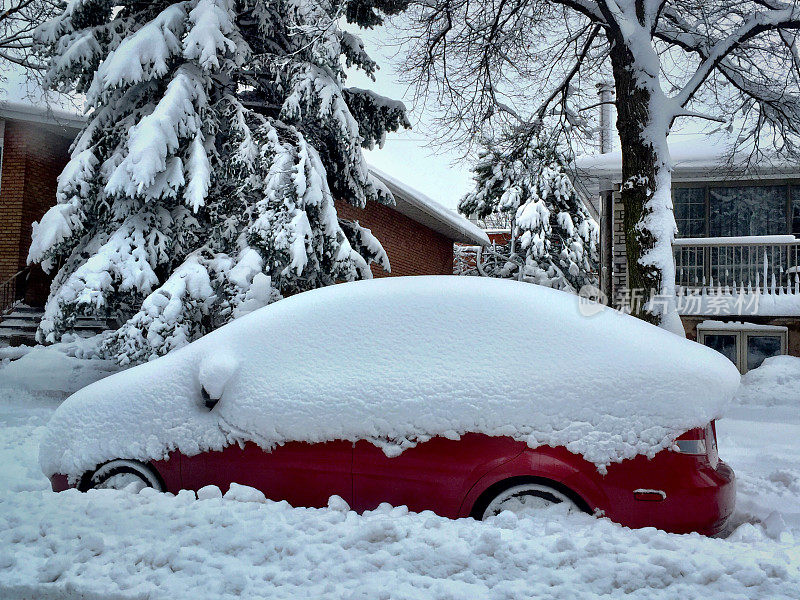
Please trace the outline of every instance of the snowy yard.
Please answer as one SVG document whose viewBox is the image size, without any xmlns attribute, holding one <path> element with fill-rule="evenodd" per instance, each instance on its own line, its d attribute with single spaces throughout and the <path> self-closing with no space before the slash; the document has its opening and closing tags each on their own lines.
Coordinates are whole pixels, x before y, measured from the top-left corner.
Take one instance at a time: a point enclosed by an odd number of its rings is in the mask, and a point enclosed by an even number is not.
<svg viewBox="0 0 800 600">
<path fill-rule="evenodd" d="M 402 508 L 384 508 L 359 517 L 334 497 L 328 509 L 291 508 L 285 503 L 244 501 L 248 494 L 198 500 L 191 493 L 171 495 L 110 491 L 52 493 L 35 460 L 42 427 L 65 394 L 0 386 L 0 598 L 41 598 L 349 598 L 592 598 L 602 595 L 642 599 L 679 598 L 800 598 L 800 412 L 795 405 L 762 406 L 754 403 L 753 393 L 718 424 L 721 456 L 736 470 L 739 484 L 738 507 L 733 530 L 725 539 L 672 535 L 652 529 L 628 530 L 602 518 L 559 514 L 558 508 L 536 517 L 518 518 L 507 512 L 486 523 L 469 520 L 452 521 L 429 514 L 410 514 Z M 0 385 L 12 384 L 19 373 L 0 367 Z M 39 377 L 40 387 L 53 387 L 48 380 Z"/>
</svg>

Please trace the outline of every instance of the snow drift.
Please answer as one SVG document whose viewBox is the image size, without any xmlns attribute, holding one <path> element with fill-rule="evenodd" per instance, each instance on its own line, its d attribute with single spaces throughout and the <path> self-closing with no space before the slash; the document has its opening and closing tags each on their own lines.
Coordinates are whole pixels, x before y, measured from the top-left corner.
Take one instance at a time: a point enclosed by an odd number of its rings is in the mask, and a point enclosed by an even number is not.
<svg viewBox="0 0 800 600">
<path fill-rule="evenodd" d="M 747 405 L 800 407 L 800 358 L 786 355 L 772 356 L 765 359 L 761 366 L 746 373 L 741 379 L 741 385 L 736 394 L 735 403 Z"/>
<path fill-rule="evenodd" d="M 40 465 L 47 476 L 57 472 L 75 477 L 113 458 L 158 459 L 176 449 L 188 455 L 250 440 L 266 448 L 288 441 L 370 440 L 390 455 L 435 435 L 451 437 L 470 432 L 512 436 L 533 446 L 561 444 L 602 468 L 607 464 L 670 447 L 676 435 L 718 417 L 740 383 L 738 372 L 722 354 L 610 309 L 586 318 L 578 309 L 579 297 L 529 284 L 484 278 L 443 276 L 386 279 L 344 284 L 303 293 L 249 314 L 167 356 L 96 382 L 71 396 L 56 410 L 40 445 Z M 212 411 L 205 407 L 200 381 L 214 389 L 205 391 L 219 400 Z M 211 383 L 218 373 L 225 381 Z"/>
</svg>

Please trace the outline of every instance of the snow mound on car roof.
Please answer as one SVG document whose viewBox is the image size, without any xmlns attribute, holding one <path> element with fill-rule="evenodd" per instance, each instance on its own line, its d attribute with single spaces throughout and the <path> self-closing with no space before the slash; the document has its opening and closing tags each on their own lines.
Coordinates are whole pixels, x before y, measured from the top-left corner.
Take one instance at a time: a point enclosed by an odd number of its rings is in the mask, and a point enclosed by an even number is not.
<svg viewBox="0 0 800 600">
<path fill-rule="evenodd" d="M 712 350 L 610 309 L 583 317 L 576 296 L 530 284 L 483 278 L 445 276 L 384 279 L 344 284 L 300 294 L 245 316 L 169 355 L 94 383 L 68 398 L 54 414 L 39 449 L 42 471 L 76 476 L 111 458 L 160 459 L 175 449 L 190 455 L 249 439 L 266 448 L 288 441 L 371 440 L 391 455 L 433 436 L 456 436 L 468 432 L 510 436 L 531 445 L 562 445 L 601 467 L 640 454 L 651 455 L 670 446 L 676 435 L 718 417 L 738 386 L 739 374 L 727 359 Z M 201 380 L 219 401 L 210 412 L 203 403 Z"/>
</svg>

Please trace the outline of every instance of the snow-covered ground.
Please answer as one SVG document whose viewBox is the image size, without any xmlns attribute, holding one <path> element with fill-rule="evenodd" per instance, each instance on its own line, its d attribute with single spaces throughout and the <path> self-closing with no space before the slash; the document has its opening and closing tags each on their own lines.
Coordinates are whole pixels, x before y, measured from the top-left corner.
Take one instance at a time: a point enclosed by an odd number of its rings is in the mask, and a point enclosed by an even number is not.
<svg viewBox="0 0 800 600">
<path fill-rule="evenodd" d="M 726 538 L 667 534 L 653 529 L 629 530 L 602 519 L 553 511 L 520 519 L 506 512 L 488 522 L 452 521 L 428 513 L 410 514 L 403 509 L 385 507 L 359 517 L 335 498 L 328 509 L 290 508 L 286 503 L 242 501 L 249 496 L 241 491 L 233 497 L 196 500 L 191 492 L 171 495 L 110 491 L 51 493 L 37 463 L 37 445 L 46 421 L 64 397 L 46 377 L 31 378 L 28 385 L 18 381 L 14 363 L 0 368 L 0 598 L 74 598 L 111 600 L 117 598 L 362 598 L 366 599 L 593 598 L 601 596 L 649 599 L 800 599 L 800 406 L 765 397 L 760 405 L 752 385 L 775 391 L 781 385 L 755 380 L 747 391 L 747 404 L 734 406 L 718 425 L 721 456 L 735 469 L 740 483 L 735 526 Z M 96 362 L 76 359 L 67 364 L 73 383 L 88 372 L 102 373 Z M 26 363 L 32 369 L 37 355 L 32 352 Z"/>
</svg>

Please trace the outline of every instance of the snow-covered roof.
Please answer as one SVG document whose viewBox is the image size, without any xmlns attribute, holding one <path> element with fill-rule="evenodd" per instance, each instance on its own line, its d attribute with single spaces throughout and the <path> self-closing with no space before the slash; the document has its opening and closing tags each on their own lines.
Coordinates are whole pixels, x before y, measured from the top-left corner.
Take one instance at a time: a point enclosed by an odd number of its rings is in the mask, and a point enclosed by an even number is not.
<svg viewBox="0 0 800 600">
<path fill-rule="evenodd" d="M 763 176 L 771 174 L 782 176 L 800 174 L 800 163 L 783 159 L 771 160 L 763 156 L 757 164 L 749 164 L 746 151 L 732 157 L 731 139 L 724 135 L 699 134 L 680 139 L 672 139 L 669 143 L 670 158 L 673 165 L 673 180 L 710 179 L 734 176 L 743 178 Z M 575 162 L 576 174 L 583 182 L 586 189 L 591 191 L 598 186 L 590 180 L 621 181 L 622 150 L 618 150 L 603 154 L 589 154 L 578 156 Z"/>
<path fill-rule="evenodd" d="M 697 325 L 697 331 L 709 330 L 720 331 L 724 330 L 737 331 L 747 330 L 748 331 L 775 332 L 785 332 L 789 329 L 785 326 L 758 324 L 739 321 L 729 321 L 725 322 L 717 320 L 705 320 Z"/>
<path fill-rule="evenodd" d="M 720 416 L 739 384 L 739 373 L 729 360 L 715 351 L 623 313 L 599 306 L 587 317 L 578 296 L 540 286 L 495 278 L 430 276 L 389 278 L 345 283 L 298 294 L 253 312 L 160 359 L 111 376 L 76 392 L 57 409 L 40 444 L 40 459 L 44 472 L 76 476 L 112 458 L 158 460 L 174 449 L 190 455 L 250 440 L 267 449 L 287 441 L 370 440 L 391 456 L 433 436 L 456 437 L 469 432 L 512 437 L 531 446 L 563 446 L 600 467 L 642 454 L 650 456 L 671 446 L 678 435 Z M 219 401 L 211 412 L 204 406 L 201 389 Z"/>
<path fill-rule="evenodd" d="M 0 119 L 27 121 L 62 128 L 64 135 L 76 135 L 86 122 L 80 110 L 82 100 L 68 95 L 44 90 L 35 79 L 30 77 L 22 68 L 15 65 L 4 64 L 0 76 Z"/>
<path fill-rule="evenodd" d="M 390 190 L 395 198 L 396 204 L 395 209 L 402 214 L 440 233 L 457 242 L 479 245 L 483 246 L 491 243 L 485 232 L 472 222 L 421 193 L 375 167 L 370 166 L 371 173 Z"/>
<path fill-rule="evenodd" d="M 63 128 L 65 135 L 75 135 L 83 126 L 85 121 L 80 115 L 66 110 L 20 102 L 8 102 L 0 101 L 0 119 L 26 121 L 55 126 Z"/>
</svg>

